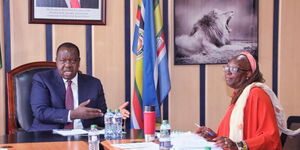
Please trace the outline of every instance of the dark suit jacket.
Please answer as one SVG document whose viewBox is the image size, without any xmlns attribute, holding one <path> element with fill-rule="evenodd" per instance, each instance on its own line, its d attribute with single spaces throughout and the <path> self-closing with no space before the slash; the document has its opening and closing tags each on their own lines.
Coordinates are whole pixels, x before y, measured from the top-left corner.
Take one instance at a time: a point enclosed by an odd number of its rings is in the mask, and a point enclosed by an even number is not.
<svg viewBox="0 0 300 150">
<path fill-rule="evenodd" d="M 30 131 L 39 131 L 44 130 L 59 129 L 64 127 L 67 122 L 68 112 L 65 108 L 65 95 L 66 91 L 64 83 L 62 78 L 56 69 L 51 70 L 37 73 L 33 77 L 31 96 L 31 105 L 34 117 L 33 123 Z M 87 107 L 98 108 L 105 114 L 107 108 L 104 95 L 103 89 L 100 80 L 88 75 L 78 73 L 78 96 L 79 104 L 89 99 L 91 100 Z M 104 127 L 104 123 L 103 116 L 99 118 L 93 119 L 81 120 L 84 128 L 89 128 L 91 124 L 96 124 L 99 126 Z"/>
<path fill-rule="evenodd" d="M 39 7 L 67 7 L 67 5 L 65 1 L 66 0 L 36 0 L 36 6 Z M 81 8 L 99 8 L 99 0 L 81 0 L 80 3 Z"/>
</svg>

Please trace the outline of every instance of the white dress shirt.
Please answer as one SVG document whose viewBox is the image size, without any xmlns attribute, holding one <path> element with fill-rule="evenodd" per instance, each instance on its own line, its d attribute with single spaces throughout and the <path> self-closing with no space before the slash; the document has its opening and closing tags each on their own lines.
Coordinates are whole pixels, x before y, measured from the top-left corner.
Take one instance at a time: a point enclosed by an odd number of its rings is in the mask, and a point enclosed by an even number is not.
<svg viewBox="0 0 300 150">
<path fill-rule="evenodd" d="M 79 102 L 78 97 L 78 72 L 75 77 L 71 80 L 72 82 L 71 86 L 73 95 L 74 109 L 76 109 L 77 108 L 79 104 L 77 103 Z M 73 128 L 76 129 L 83 129 L 83 127 L 82 123 L 80 119 L 75 119 L 73 123 Z M 71 109 L 68 114 L 68 122 L 72 122 L 71 117 L 70 119 L 70 115 Z M 68 84 L 66 79 L 63 79 L 63 80 L 65 84 L 65 88 L 67 89 Z"/>
</svg>

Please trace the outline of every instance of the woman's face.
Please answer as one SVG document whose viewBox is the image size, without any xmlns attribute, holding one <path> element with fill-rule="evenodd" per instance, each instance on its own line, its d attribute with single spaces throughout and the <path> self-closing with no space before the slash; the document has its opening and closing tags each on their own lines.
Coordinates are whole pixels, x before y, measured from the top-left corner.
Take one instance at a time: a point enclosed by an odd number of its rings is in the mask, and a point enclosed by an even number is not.
<svg viewBox="0 0 300 150">
<path fill-rule="evenodd" d="M 238 89 L 242 87 L 242 86 L 246 81 L 251 74 L 251 70 L 250 65 L 247 59 L 244 55 L 240 55 L 236 57 L 235 57 L 229 61 L 227 65 L 224 68 L 225 78 L 226 84 L 230 87 L 234 89 Z"/>
</svg>

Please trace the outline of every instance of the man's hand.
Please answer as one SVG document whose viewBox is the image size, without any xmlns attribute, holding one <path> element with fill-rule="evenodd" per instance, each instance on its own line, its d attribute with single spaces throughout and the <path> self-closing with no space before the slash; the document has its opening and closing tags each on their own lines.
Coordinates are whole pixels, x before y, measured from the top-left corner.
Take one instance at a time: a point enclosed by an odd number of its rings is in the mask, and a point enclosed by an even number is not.
<svg viewBox="0 0 300 150">
<path fill-rule="evenodd" d="M 125 119 L 129 118 L 130 113 L 126 108 L 126 106 L 130 103 L 128 101 L 119 106 L 119 109 L 123 117 L 123 119 Z"/>
<path fill-rule="evenodd" d="M 88 100 L 84 102 L 79 105 L 76 109 L 72 110 L 71 110 L 70 114 L 70 118 L 71 120 L 78 119 L 90 119 L 98 117 L 102 117 L 103 115 L 103 114 L 100 109 L 92 108 L 85 107 L 90 103 L 90 100 Z"/>
</svg>

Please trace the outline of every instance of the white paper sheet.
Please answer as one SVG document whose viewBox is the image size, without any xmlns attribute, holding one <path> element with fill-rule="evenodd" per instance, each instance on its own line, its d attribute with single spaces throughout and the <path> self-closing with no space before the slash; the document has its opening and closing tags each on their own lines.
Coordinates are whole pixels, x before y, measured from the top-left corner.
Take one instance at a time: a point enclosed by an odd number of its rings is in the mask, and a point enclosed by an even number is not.
<svg viewBox="0 0 300 150">
<path fill-rule="evenodd" d="M 118 144 L 113 144 L 111 145 L 117 148 L 123 149 L 138 150 L 157 150 L 159 149 L 159 145 L 155 143 L 151 142 L 143 142 L 139 143 L 134 143 Z"/>
<path fill-rule="evenodd" d="M 203 149 L 206 147 L 211 147 L 212 150 L 222 150 L 221 148 L 216 146 L 214 142 L 209 142 L 207 141 L 202 137 L 198 135 L 191 132 L 172 132 L 171 137 L 171 144 L 173 145 L 172 149 L 181 150 L 188 150 L 199 149 Z"/>
<path fill-rule="evenodd" d="M 212 150 L 222 150 L 221 148 L 216 146 L 214 142 L 209 142 L 207 141 L 202 137 L 198 135 L 191 132 L 172 132 L 171 137 L 171 144 L 174 146 L 170 149 L 173 150 L 201 150 L 205 148 L 206 147 L 211 147 Z M 159 144 L 154 143 L 150 142 L 146 143 L 147 142 L 142 142 L 140 143 L 135 143 L 115 144 L 111 144 L 115 147 L 123 149 L 137 150 L 159 150 Z M 158 136 L 159 138 L 159 133 Z"/>
<path fill-rule="evenodd" d="M 63 136 L 69 136 L 76 135 L 85 134 L 89 133 L 85 130 L 81 129 L 55 129 L 54 128 L 53 133 L 59 134 Z"/>
</svg>

